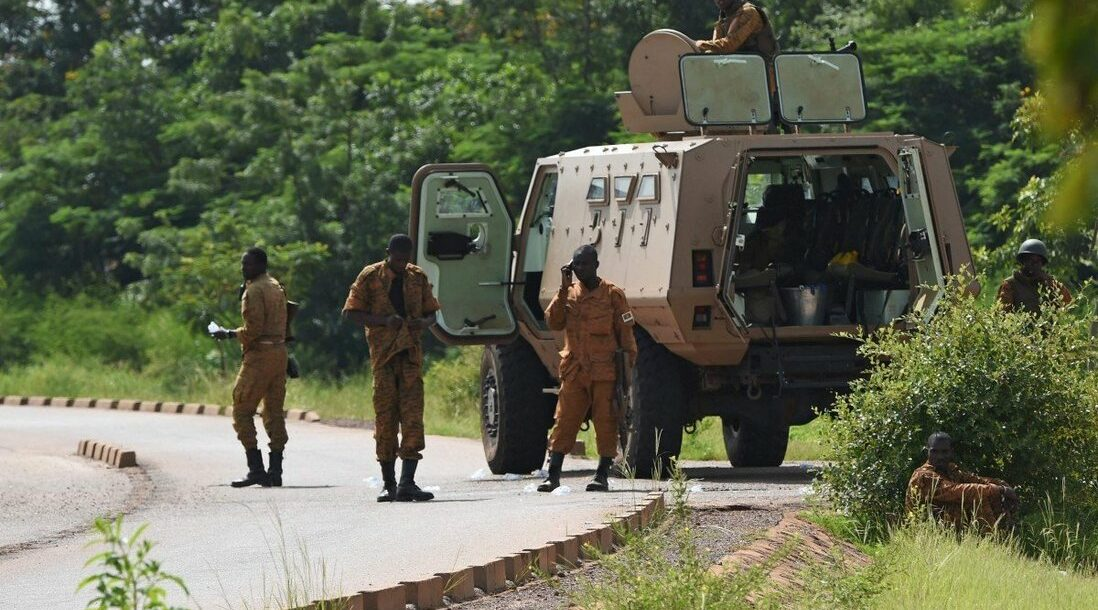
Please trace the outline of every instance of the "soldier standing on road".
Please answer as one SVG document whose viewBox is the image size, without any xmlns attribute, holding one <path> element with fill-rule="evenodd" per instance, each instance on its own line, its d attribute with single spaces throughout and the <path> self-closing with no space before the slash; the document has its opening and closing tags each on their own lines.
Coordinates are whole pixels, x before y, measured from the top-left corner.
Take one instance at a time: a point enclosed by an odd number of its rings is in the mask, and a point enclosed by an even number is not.
<svg viewBox="0 0 1098 610">
<path fill-rule="evenodd" d="M 257 484 L 265 486 L 281 486 L 283 451 L 288 439 L 285 424 L 284 402 L 286 389 L 287 349 L 285 344 L 287 325 L 287 300 L 284 289 L 277 280 L 267 274 L 267 253 L 259 248 L 249 248 L 242 257 L 241 264 L 245 284 L 241 300 L 243 326 L 237 329 L 213 333 L 216 339 L 237 337 L 242 347 L 243 359 L 233 390 L 233 426 L 246 451 L 248 471 L 244 478 L 231 482 L 232 487 L 244 487 Z M 262 418 L 269 440 L 269 468 L 265 473 L 262 454 L 258 447 L 254 417 L 261 399 L 264 405 Z"/>
<path fill-rule="evenodd" d="M 548 477 L 537 489 L 542 492 L 550 492 L 559 487 L 564 455 L 573 449 L 579 429 L 589 412 L 594 424 L 600 461 L 594 478 L 587 486 L 587 491 L 608 491 L 609 470 L 617 453 L 618 416 L 613 407 L 616 376 L 615 355 L 619 349 L 625 351 L 627 378 L 631 376 L 632 367 L 637 355 L 637 346 L 633 332 L 634 320 L 623 290 L 595 275 L 599 265 L 597 250 L 593 246 L 587 245 L 576 250 L 569 265 L 562 268 L 561 288 L 546 310 L 545 317 L 551 330 L 565 332 L 565 343 L 559 370 L 561 384 L 555 416 L 555 425 L 550 436 L 550 456 Z M 579 282 L 573 284 L 573 274 Z"/>
<path fill-rule="evenodd" d="M 358 326 L 364 326 L 369 347 L 373 380 L 376 454 L 382 470 L 384 489 L 377 498 L 378 502 L 430 501 L 434 495 L 420 489 L 413 479 L 425 445 L 423 415 L 424 404 L 421 333 L 435 322 L 435 314 L 440 308 L 426 274 L 417 266 L 410 264 L 414 244 L 408 235 L 398 234 L 390 239 L 386 260 L 366 266 L 352 283 L 342 314 Z M 398 452 L 403 463 L 399 485 L 395 476 L 395 462 Z"/>
<path fill-rule="evenodd" d="M 713 0 L 720 11 L 711 40 L 699 40 L 695 42 L 699 50 L 708 53 L 756 52 L 765 57 L 768 61 L 772 61 L 778 52 L 779 47 L 769 19 L 761 8 L 743 0 Z"/>
<path fill-rule="evenodd" d="M 1019 499 L 1014 489 L 1002 480 L 979 476 L 961 471 L 955 463 L 951 437 L 943 432 L 936 432 L 927 439 L 926 449 L 928 460 L 924 465 L 915 470 L 909 482 L 907 496 L 907 512 L 912 515 L 921 507 L 929 507 L 935 518 L 960 529 L 974 523 L 985 532 L 997 526 L 1001 528 L 1012 526 Z"/>
<path fill-rule="evenodd" d="M 1048 253 L 1046 245 L 1038 239 L 1027 239 L 1021 246 L 1015 258 L 1021 267 L 1013 275 L 1002 282 L 996 298 L 1006 312 L 1022 311 L 1035 314 L 1040 314 L 1042 302 L 1050 302 L 1067 306 L 1072 300 L 1069 290 L 1045 271 L 1048 261 Z"/>
</svg>

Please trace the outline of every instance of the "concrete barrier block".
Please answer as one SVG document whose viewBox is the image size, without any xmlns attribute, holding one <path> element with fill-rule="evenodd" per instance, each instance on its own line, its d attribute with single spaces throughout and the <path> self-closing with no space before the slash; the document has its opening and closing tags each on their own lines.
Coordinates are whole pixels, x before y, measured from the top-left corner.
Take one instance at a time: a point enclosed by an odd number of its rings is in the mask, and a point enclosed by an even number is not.
<svg viewBox="0 0 1098 610">
<path fill-rule="evenodd" d="M 432 610 L 443 607 L 444 581 L 442 577 L 436 576 L 421 580 L 404 582 L 400 583 L 405 587 L 405 602 L 416 606 L 417 610 Z"/>
<path fill-rule="evenodd" d="M 441 577 L 444 582 L 444 595 L 450 598 L 451 601 L 464 601 L 474 598 L 474 581 L 472 568 L 464 568 L 450 573 L 439 573 L 435 575 Z"/>
<path fill-rule="evenodd" d="M 105 453 L 107 449 L 107 445 L 104 443 L 98 443 L 96 446 L 95 451 L 92 457 L 96 460 L 102 460 Z"/>
<path fill-rule="evenodd" d="M 405 589 L 403 585 L 397 585 L 397 586 L 362 592 L 364 610 L 405 610 Z"/>
<path fill-rule="evenodd" d="M 222 406 L 214 404 L 206 404 L 203 409 L 202 414 L 209 416 L 220 416 L 223 408 Z"/>
<path fill-rule="evenodd" d="M 657 492 L 653 494 L 654 499 L 654 503 L 653 508 L 654 513 L 662 513 L 666 511 L 666 507 L 665 496 L 663 492 Z"/>
<path fill-rule="evenodd" d="M 118 455 L 118 460 L 116 465 L 118 468 L 137 467 L 136 455 L 134 451 L 130 450 L 131 451 L 121 450 Z"/>
<path fill-rule="evenodd" d="M 112 446 L 108 446 L 104 455 L 104 461 L 110 465 L 117 467 L 117 458 L 119 451 L 117 447 Z"/>
<path fill-rule="evenodd" d="M 148 401 L 146 402 L 141 402 L 138 406 L 138 410 L 141 412 L 147 412 L 149 413 L 158 412 L 160 407 L 159 403 L 155 402 Z"/>
<path fill-rule="evenodd" d="M 291 421 L 298 421 L 303 420 L 305 415 L 305 411 L 300 409 L 289 409 L 286 413 L 286 420 Z"/>
<path fill-rule="evenodd" d="M 361 592 L 354 595 L 324 600 L 317 600 L 312 602 L 307 606 L 296 608 L 292 610 L 332 610 L 336 609 L 357 610 L 364 610 L 365 606 L 364 596 Z"/>
<path fill-rule="evenodd" d="M 50 403 L 51 406 L 66 407 L 73 407 L 74 399 L 70 397 L 52 397 Z"/>
<path fill-rule="evenodd" d="M 525 551 L 504 557 L 505 574 L 507 579 L 518 585 L 529 578 L 531 570 L 531 557 L 530 553 Z"/>
<path fill-rule="evenodd" d="M 87 446 L 90 441 L 86 440 L 81 440 L 78 444 L 77 455 L 84 456 L 86 451 Z"/>
<path fill-rule="evenodd" d="M 177 402 L 172 402 L 157 402 L 156 404 L 160 412 L 164 413 L 177 414 L 182 412 L 183 403 Z"/>
<path fill-rule="evenodd" d="M 598 530 L 589 530 L 581 535 L 579 539 L 579 548 L 580 557 L 585 560 L 595 559 L 602 551 L 602 547 L 599 538 L 599 534 Z"/>
<path fill-rule="evenodd" d="M 314 411 L 308 411 L 305 415 L 304 420 L 308 422 L 317 422 L 321 420 L 319 414 Z"/>
<path fill-rule="evenodd" d="M 555 563 L 563 569 L 572 569 L 578 564 L 579 556 L 579 542 L 577 537 L 571 537 L 553 542 L 556 554 Z"/>
<path fill-rule="evenodd" d="M 119 400 L 115 399 L 96 399 L 96 408 L 116 410 L 118 408 Z"/>
<path fill-rule="evenodd" d="M 19 406 L 26 405 L 28 398 L 23 396 L 6 396 L 4 402 L 5 405 L 12 406 Z"/>
<path fill-rule="evenodd" d="M 473 570 L 475 586 L 479 588 L 487 594 L 492 594 L 506 589 L 506 571 L 503 559 L 497 559 L 488 562 L 483 565 L 474 566 Z"/>
<path fill-rule="evenodd" d="M 529 553 L 531 559 L 530 564 L 537 576 L 555 573 L 556 555 L 556 548 L 554 544 L 550 544 L 545 546 L 532 549 L 524 550 Z"/>
<path fill-rule="evenodd" d="M 204 405 L 195 403 L 187 403 L 182 406 L 181 413 L 185 414 L 194 415 L 202 414 Z"/>
<path fill-rule="evenodd" d="M 31 397 L 27 397 L 24 404 L 28 406 L 49 406 L 49 400 L 47 397 L 39 396 L 33 396 Z"/>
<path fill-rule="evenodd" d="M 136 400 L 130 399 L 122 399 L 118 400 L 115 409 L 123 411 L 134 411 L 139 409 L 141 402 Z"/>
</svg>

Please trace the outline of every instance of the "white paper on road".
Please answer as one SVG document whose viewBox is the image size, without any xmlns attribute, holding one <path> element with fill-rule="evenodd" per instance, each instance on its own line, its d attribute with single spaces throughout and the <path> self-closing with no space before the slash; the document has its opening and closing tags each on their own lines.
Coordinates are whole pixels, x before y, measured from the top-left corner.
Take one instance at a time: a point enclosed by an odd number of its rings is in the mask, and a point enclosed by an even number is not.
<svg viewBox="0 0 1098 610">
<path fill-rule="evenodd" d="M 523 489 L 523 493 L 535 493 L 537 490 L 537 484 L 535 483 L 530 483 Z"/>
<path fill-rule="evenodd" d="M 377 489 L 382 486 L 382 482 L 380 478 L 375 476 L 372 476 L 365 479 L 364 480 L 368 488 L 373 489 Z"/>
<path fill-rule="evenodd" d="M 484 468 L 480 468 L 473 473 L 469 476 L 469 480 L 483 480 L 488 478 L 489 474 L 488 470 Z"/>
<path fill-rule="evenodd" d="M 702 486 L 697 484 L 692 486 L 688 489 L 689 493 L 699 493 L 704 492 L 704 490 Z"/>
<path fill-rule="evenodd" d="M 523 475 L 515 473 L 506 473 L 503 477 L 503 481 L 514 481 L 521 480 L 525 477 Z"/>
<path fill-rule="evenodd" d="M 569 495 L 572 491 L 570 487 L 565 485 L 561 485 L 550 493 L 553 495 L 560 496 L 565 495 Z"/>
</svg>

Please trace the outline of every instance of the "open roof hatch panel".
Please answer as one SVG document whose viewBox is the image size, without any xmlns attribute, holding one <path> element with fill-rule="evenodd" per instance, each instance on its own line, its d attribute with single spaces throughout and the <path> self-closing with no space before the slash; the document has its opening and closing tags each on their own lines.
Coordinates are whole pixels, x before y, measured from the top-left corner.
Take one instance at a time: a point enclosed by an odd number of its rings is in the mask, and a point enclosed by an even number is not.
<svg viewBox="0 0 1098 610">
<path fill-rule="evenodd" d="M 765 125 L 771 122 L 772 118 L 766 62 L 762 56 L 751 54 L 730 54 L 724 55 L 696 54 L 683 56 L 680 61 L 680 68 L 685 116 L 690 124 L 701 126 L 742 125 Z"/>
<path fill-rule="evenodd" d="M 865 89 L 860 58 L 850 53 L 784 53 L 777 56 L 774 62 L 781 118 L 786 122 L 792 124 L 809 123 L 853 123 L 866 119 Z"/>
</svg>

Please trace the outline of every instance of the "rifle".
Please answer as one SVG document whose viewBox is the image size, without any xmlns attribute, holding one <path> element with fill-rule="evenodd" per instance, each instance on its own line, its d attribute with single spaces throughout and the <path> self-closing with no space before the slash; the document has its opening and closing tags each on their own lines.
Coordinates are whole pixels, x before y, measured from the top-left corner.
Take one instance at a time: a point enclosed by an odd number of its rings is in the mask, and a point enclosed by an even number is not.
<svg viewBox="0 0 1098 610">
<path fill-rule="evenodd" d="M 629 369 L 627 360 L 628 356 L 624 350 L 620 348 L 615 351 L 615 394 L 614 398 L 615 406 L 615 415 L 620 422 L 626 417 L 630 410 L 630 388 Z"/>
</svg>

